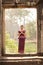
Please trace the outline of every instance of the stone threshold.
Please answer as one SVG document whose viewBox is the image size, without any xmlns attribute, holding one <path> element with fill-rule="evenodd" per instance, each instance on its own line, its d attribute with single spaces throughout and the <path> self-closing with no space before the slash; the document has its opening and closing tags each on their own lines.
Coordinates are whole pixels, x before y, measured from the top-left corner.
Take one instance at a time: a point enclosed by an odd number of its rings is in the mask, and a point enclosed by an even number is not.
<svg viewBox="0 0 43 65">
<path fill-rule="evenodd" d="M 29 57 L 0 57 L 0 62 L 39 62 L 43 61 L 43 57 L 41 56 L 37 56 L 31 57 L 33 56 Z"/>
</svg>

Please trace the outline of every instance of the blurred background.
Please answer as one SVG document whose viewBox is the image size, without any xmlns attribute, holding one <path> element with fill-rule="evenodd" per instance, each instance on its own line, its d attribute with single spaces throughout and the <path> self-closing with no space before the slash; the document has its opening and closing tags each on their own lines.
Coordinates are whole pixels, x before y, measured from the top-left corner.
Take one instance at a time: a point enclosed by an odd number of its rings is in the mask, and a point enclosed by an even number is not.
<svg viewBox="0 0 43 65">
<path fill-rule="evenodd" d="M 26 31 L 26 35 L 25 48 L 24 53 L 27 54 L 33 53 L 37 53 L 37 9 L 35 8 L 8 8 L 10 9 L 5 9 L 5 47 L 4 45 L 5 50 L 5 54 L 18 54 L 18 43 L 19 45 L 18 41 L 18 37 L 17 33 L 18 35 L 18 30 L 20 29 L 20 25 L 24 25 L 24 27 Z"/>
</svg>

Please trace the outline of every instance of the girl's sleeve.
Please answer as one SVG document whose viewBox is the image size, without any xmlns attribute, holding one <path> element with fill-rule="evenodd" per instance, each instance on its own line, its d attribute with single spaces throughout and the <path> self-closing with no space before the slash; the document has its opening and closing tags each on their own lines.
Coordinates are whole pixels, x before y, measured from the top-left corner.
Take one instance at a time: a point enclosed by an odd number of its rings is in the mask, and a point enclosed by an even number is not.
<svg viewBox="0 0 43 65">
<path fill-rule="evenodd" d="M 25 29 L 23 33 L 27 32 L 25 31 Z"/>
<path fill-rule="evenodd" d="M 21 33 L 19 30 L 18 33 Z"/>
</svg>

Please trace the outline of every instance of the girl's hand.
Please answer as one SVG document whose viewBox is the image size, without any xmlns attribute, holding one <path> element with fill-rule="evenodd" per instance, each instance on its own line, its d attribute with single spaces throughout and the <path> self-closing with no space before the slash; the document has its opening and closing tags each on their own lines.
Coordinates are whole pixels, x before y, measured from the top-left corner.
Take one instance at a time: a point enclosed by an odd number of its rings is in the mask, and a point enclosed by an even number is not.
<svg viewBox="0 0 43 65">
<path fill-rule="evenodd" d="M 22 30 L 21 33 L 23 33 Z"/>
<path fill-rule="evenodd" d="M 22 32 L 21 32 L 22 34 L 24 33 Z"/>
</svg>

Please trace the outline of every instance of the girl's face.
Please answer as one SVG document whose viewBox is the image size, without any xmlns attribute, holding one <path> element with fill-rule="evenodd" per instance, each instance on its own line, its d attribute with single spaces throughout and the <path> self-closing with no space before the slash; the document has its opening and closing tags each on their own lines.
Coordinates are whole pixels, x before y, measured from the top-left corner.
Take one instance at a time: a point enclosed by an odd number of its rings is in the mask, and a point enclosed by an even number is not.
<svg viewBox="0 0 43 65">
<path fill-rule="evenodd" d="M 24 28 L 22 24 L 21 27 L 22 30 Z"/>
</svg>

